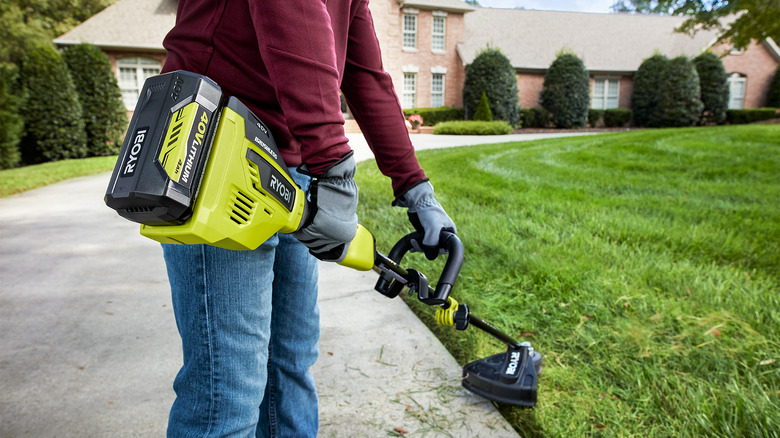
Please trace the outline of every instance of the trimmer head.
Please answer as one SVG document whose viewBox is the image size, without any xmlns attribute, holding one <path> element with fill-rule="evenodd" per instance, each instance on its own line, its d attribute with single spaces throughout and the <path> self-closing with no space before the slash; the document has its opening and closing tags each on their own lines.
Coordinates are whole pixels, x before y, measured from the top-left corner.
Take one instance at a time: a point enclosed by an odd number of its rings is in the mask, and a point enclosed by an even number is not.
<svg viewBox="0 0 780 438">
<path fill-rule="evenodd" d="M 510 346 L 505 353 L 498 354 L 469 363 L 463 369 L 463 377 L 462 384 L 464 388 L 484 398 L 496 402 L 527 407 L 533 407 L 537 400 L 537 377 L 541 370 L 542 360 L 541 355 L 528 345 Z"/>
</svg>

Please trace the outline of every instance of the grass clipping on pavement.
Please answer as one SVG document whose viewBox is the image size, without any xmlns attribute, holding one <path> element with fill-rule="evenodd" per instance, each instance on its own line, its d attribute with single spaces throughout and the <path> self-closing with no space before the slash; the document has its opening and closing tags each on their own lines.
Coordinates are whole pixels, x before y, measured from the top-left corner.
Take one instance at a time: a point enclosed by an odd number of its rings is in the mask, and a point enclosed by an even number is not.
<svg viewBox="0 0 780 438">
<path fill-rule="evenodd" d="M 418 157 L 435 187 L 436 196 L 456 222 L 467 256 L 452 297 L 469 305 L 473 313 L 520 340 L 528 340 L 544 355 L 545 367 L 539 383 L 539 403 L 531 410 L 501 406 L 502 412 L 523 436 L 775 436 L 780 425 L 780 126 L 750 126 L 655 130 L 419 152 Z M 386 253 L 403 234 L 411 231 L 403 209 L 391 208 L 391 186 L 371 161 L 359 165 L 360 219 L 376 234 L 379 250 Z M 433 309 L 406 299 L 462 364 L 503 350 L 503 346 L 474 328 L 459 332 L 434 325 Z M 402 264 L 427 274 L 433 283 L 442 265 L 412 253 Z"/>
</svg>

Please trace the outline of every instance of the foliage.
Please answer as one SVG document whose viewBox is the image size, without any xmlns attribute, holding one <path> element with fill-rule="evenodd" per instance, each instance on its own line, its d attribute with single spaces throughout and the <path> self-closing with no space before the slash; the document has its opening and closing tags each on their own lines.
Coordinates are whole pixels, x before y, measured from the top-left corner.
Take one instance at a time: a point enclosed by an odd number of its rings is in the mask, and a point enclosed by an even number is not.
<svg viewBox="0 0 780 438">
<path fill-rule="evenodd" d="M 512 127 L 505 121 L 452 121 L 438 123 L 434 128 L 433 134 L 444 135 L 504 135 L 512 133 Z"/>
<path fill-rule="evenodd" d="M 660 96 L 660 90 L 663 85 L 662 78 L 665 68 L 669 61 L 668 58 L 660 54 L 656 54 L 651 57 L 644 60 L 640 65 L 634 77 L 634 83 L 631 98 L 631 107 L 633 115 L 634 125 L 639 127 L 660 126 L 659 122 L 655 120 L 655 116 L 659 102 Z"/>
<path fill-rule="evenodd" d="M 522 126 L 524 128 L 548 128 L 550 124 L 550 119 L 549 112 L 543 108 L 532 108 L 528 109 L 520 109 Z"/>
<path fill-rule="evenodd" d="M 730 42 L 737 48 L 746 48 L 753 39 L 761 41 L 769 37 L 780 42 L 780 3 L 776 0 L 742 0 L 734 1 L 712 0 L 705 1 L 699 0 L 655 0 L 651 1 L 643 0 L 622 0 L 615 3 L 612 10 L 619 11 L 633 11 L 643 13 L 668 13 L 689 16 L 677 30 L 681 32 L 692 34 L 700 30 L 714 29 L 718 34 L 718 42 Z"/>
<path fill-rule="evenodd" d="M 780 108 L 756 108 L 750 109 L 727 110 L 727 114 L 726 119 L 729 124 L 748 124 L 756 122 L 780 118 Z"/>
<path fill-rule="evenodd" d="M 780 64 L 779 64 L 770 83 L 767 96 L 767 106 L 772 107 L 780 107 Z"/>
<path fill-rule="evenodd" d="M 601 109 L 596 109 L 590 108 L 588 115 L 588 125 L 591 127 L 597 127 L 598 122 L 602 120 L 604 116 L 605 110 Z"/>
<path fill-rule="evenodd" d="M 701 94 L 701 100 L 704 106 L 701 120 L 702 124 L 711 123 L 721 124 L 725 121 L 729 95 L 728 84 L 728 77 L 722 62 L 720 58 L 711 52 L 705 52 L 693 59 L 693 63 L 696 69 L 699 78 Z"/>
<path fill-rule="evenodd" d="M 13 87 L 17 79 L 18 74 L 16 66 L 12 64 L 4 63 L 0 62 L 0 169 L 5 169 L 13 167 L 18 164 L 20 157 L 18 146 L 24 127 L 22 118 L 18 114 L 18 109 L 22 102 L 22 98 L 14 92 Z"/>
<path fill-rule="evenodd" d="M 539 402 L 533 410 L 502 406 L 501 411 L 525 437 L 774 437 L 780 429 L 780 255 L 780 189 L 776 179 L 780 161 L 780 125 L 750 125 L 648 130 L 417 152 L 428 176 L 437 182 L 437 198 L 454 220 L 465 249 L 465 262 L 451 295 L 474 313 L 521 341 L 529 340 L 544 357 L 544 370 L 539 379 Z M 361 188 L 360 218 L 376 234 L 378 249 L 385 253 L 409 228 L 406 214 L 387 205 L 392 190 L 373 162 L 364 162 L 355 176 Z M 506 350 L 504 346 L 472 327 L 462 332 L 436 325 L 430 307 L 406 300 L 462 364 Z M 417 254 L 409 254 L 403 264 L 435 279 L 438 266 Z"/>
<path fill-rule="evenodd" d="M 614 109 L 609 109 L 604 112 L 604 123 L 606 127 L 624 127 L 631 121 L 632 115 L 631 110 L 622 108 L 612 108 Z"/>
<path fill-rule="evenodd" d="M 108 56 L 96 46 L 84 43 L 70 47 L 64 51 L 63 57 L 69 68 L 83 111 L 87 141 L 87 156 L 103 156 L 117 154 L 121 145 L 123 134 L 127 126 L 126 110 L 121 99 L 121 92 L 111 66 Z"/>
<path fill-rule="evenodd" d="M 24 119 L 26 132 L 20 144 L 23 161 L 28 164 L 71 158 L 81 158 L 86 156 L 86 137 L 82 115 L 82 108 L 66 64 L 59 53 L 48 47 L 42 46 L 28 53 L 23 60 L 21 71 L 21 83 L 28 93 L 28 100 L 21 112 Z"/>
<path fill-rule="evenodd" d="M 506 121 L 513 125 L 519 123 L 518 91 L 515 71 L 507 57 L 497 49 L 489 48 L 479 53 L 472 63 L 466 67 L 463 94 L 463 99 L 465 110 L 465 118 L 469 120 L 473 119 L 483 92 L 487 95 L 488 101 L 493 119 Z"/>
<path fill-rule="evenodd" d="M 485 92 L 483 92 L 476 110 L 473 120 L 476 121 L 485 121 L 489 122 L 493 121 L 492 114 L 488 102 L 487 96 Z"/>
<path fill-rule="evenodd" d="M 691 126 L 697 123 L 701 117 L 703 105 L 700 98 L 700 88 L 698 75 L 692 62 L 686 56 L 680 56 L 670 60 L 665 69 L 661 81 L 663 85 L 660 91 L 659 103 L 656 110 L 659 126 L 668 127 L 678 127 Z"/>
<path fill-rule="evenodd" d="M 588 72 L 579 57 L 571 53 L 562 53 L 555 59 L 546 72 L 540 98 L 542 106 L 549 111 L 554 125 L 558 128 L 579 128 L 584 127 L 587 120 L 590 103 L 590 81 Z"/>
<path fill-rule="evenodd" d="M 438 107 L 434 108 L 418 108 L 404 109 L 403 112 L 406 118 L 412 115 L 419 114 L 423 119 L 423 126 L 433 126 L 438 123 L 443 121 L 464 120 L 464 111 L 462 108 L 450 107 Z"/>
</svg>

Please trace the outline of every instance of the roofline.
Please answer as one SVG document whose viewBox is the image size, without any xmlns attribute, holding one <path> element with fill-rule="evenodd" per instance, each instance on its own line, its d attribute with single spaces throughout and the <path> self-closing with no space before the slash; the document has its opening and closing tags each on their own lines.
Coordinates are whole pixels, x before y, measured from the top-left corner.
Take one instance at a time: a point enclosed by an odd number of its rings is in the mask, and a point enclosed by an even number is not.
<svg viewBox="0 0 780 438">
<path fill-rule="evenodd" d="M 83 41 L 66 40 L 60 39 L 52 40 L 56 46 L 69 46 L 84 43 L 89 43 L 104 49 L 126 50 L 130 50 L 142 52 L 154 52 L 165 53 L 165 49 L 163 46 L 149 45 L 122 44 L 120 43 L 107 43 Z"/>
<path fill-rule="evenodd" d="M 458 7 L 439 5 L 434 5 L 425 0 L 397 0 L 400 8 L 409 7 L 418 8 L 424 10 L 437 10 L 450 12 L 467 13 L 478 9 L 464 2 L 462 7 Z"/>
<path fill-rule="evenodd" d="M 775 59 L 776 61 L 780 62 L 780 47 L 778 47 L 778 45 L 772 38 L 768 37 L 762 43 L 768 48 Z"/>
</svg>

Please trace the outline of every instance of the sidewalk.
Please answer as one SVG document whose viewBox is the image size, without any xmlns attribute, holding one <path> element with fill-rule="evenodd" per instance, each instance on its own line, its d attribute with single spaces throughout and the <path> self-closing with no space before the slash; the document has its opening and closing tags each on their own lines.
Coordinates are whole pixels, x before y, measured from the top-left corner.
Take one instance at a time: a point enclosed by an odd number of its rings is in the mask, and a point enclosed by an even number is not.
<svg viewBox="0 0 780 438">
<path fill-rule="evenodd" d="M 119 217 L 102 202 L 109 174 L 74 179 L 0 200 L 0 388 L 0 437 L 163 437 L 169 408 L 174 396 L 170 385 L 181 363 L 181 350 L 170 301 L 170 294 L 159 245 L 139 235 L 138 226 Z M 390 300 L 373 291 L 376 276 L 325 263 L 321 264 L 321 307 L 322 331 L 320 359 L 313 369 L 320 394 L 321 437 L 384 437 L 406 431 L 405 436 L 518 437 L 491 404 L 460 388 L 461 367 L 400 299 Z M 462 137 L 412 136 L 418 149 L 534 139 L 540 136 Z M 358 160 L 372 157 L 360 135 L 350 137 Z"/>
</svg>

